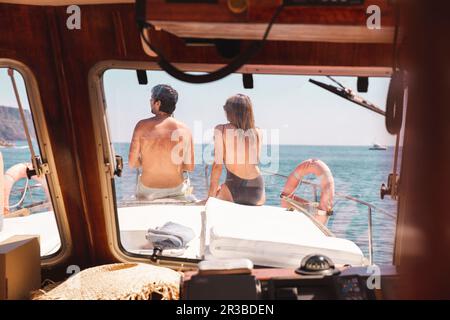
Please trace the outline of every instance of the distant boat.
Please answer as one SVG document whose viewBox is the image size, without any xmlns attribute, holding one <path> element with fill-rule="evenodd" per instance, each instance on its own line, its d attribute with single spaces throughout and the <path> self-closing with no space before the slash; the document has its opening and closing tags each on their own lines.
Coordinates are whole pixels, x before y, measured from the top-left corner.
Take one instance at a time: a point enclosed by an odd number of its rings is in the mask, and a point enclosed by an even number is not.
<svg viewBox="0 0 450 320">
<path fill-rule="evenodd" d="M 2 139 L 0 139 L 0 146 L 3 147 L 13 147 L 16 145 L 12 143 Z"/>
<path fill-rule="evenodd" d="M 379 144 L 374 143 L 372 147 L 369 148 L 369 150 L 387 150 L 387 147 L 385 146 L 383 146 Z"/>
</svg>

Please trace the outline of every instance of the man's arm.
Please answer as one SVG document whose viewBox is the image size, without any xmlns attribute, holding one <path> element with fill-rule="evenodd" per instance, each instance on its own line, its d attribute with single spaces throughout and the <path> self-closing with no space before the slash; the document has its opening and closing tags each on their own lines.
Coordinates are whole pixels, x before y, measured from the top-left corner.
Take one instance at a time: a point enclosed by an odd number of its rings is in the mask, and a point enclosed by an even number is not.
<svg viewBox="0 0 450 320">
<path fill-rule="evenodd" d="M 138 168 L 141 166 L 140 151 L 140 131 L 139 129 L 140 121 L 135 127 L 133 134 L 132 140 L 130 146 L 128 162 L 130 168 Z"/>
<path fill-rule="evenodd" d="M 214 162 L 212 166 L 210 181 L 210 186 L 209 190 L 208 195 L 213 197 L 216 196 L 219 186 L 220 177 L 222 172 L 224 155 L 223 152 L 223 144 L 224 144 L 223 140 L 221 127 L 217 126 L 214 131 Z"/>
</svg>

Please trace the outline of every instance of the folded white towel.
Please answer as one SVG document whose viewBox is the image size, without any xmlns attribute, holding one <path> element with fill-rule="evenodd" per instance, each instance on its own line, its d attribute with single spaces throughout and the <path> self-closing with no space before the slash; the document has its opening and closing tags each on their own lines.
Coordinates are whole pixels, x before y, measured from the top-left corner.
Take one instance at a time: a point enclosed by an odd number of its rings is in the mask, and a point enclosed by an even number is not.
<svg viewBox="0 0 450 320">
<path fill-rule="evenodd" d="M 162 227 L 152 228 L 149 229 L 146 235 L 146 239 L 152 242 L 153 246 L 163 249 L 184 248 L 195 236 L 194 231 L 190 228 L 183 225 L 172 222 L 166 222 Z"/>
</svg>

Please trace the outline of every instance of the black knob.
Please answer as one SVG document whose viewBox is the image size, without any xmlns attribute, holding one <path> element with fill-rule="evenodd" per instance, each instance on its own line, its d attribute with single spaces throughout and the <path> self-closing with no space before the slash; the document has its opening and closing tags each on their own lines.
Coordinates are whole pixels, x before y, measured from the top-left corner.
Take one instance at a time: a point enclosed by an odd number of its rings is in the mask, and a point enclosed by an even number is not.
<svg viewBox="0 0 450 320">
<path fill-rule="evenodd" d="M 26 172 L 27 178 L 30 179 L 34 176 L 38 175 L 37 174 L 37 171 L 33 169 L 29 169 L 27 166 Z"/>
<path fill-rule="evenodd" d="M 385 195 L 389 194 L 390 192 L 390 190 L 386 187 L 387 186 L 383 183 L 380 189 L 380 197 L 383 201 Z"/>
</svg>

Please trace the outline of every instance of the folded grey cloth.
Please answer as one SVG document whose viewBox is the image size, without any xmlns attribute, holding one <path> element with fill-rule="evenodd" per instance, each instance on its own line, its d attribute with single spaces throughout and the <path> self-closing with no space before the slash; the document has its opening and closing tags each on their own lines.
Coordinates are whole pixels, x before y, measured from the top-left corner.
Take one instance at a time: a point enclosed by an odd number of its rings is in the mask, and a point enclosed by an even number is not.
<svg viewBox="0 0 450 320">
<path fill-rule="evenodd" d="M 180 249 L 185 247 L 189 241 L 191 241 L 195 236 L 194 231 L 190 228 L 183 225 L 172 222 L 166 222 L 162 227 L 152 228 L 149 229 L 146 235 L 146 239 L 153 243 L 153 247 L 159 247 L 162 249 Z"/>
</svg>

